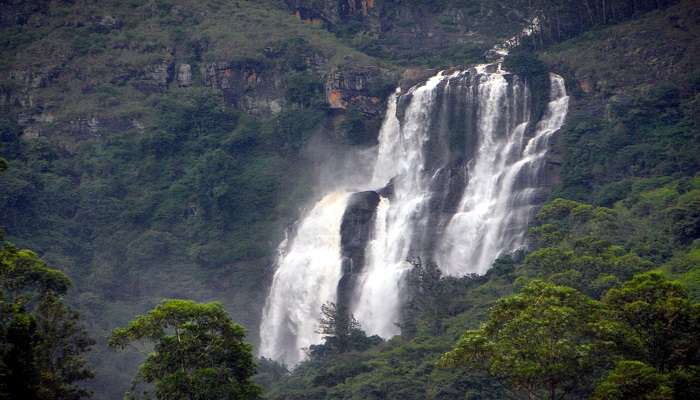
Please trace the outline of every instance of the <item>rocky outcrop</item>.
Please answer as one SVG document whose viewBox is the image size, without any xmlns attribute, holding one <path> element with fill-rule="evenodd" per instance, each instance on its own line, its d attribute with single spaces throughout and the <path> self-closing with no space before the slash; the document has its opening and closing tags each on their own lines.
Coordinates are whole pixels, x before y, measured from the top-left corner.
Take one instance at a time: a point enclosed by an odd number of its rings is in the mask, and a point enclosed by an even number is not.
<svg viewBox="0 0 700 400">
<path fill-rule="evenodd" d="M 174 63 L 166 61 L 160 63 L 152 65 L 147 68 L 145 72 L 145 76 L 158 86 L 165 89 L 172 79 Z"/>
<path fill-rule="evenodd" d="M 354 193 L 349 201 L 342 220 L 341 233 L 342 277 L 338 285 L 338 305 L 345 310 L 352 297 L 358 275 L 362 272 L 365 260 L 365 250 L 371 237 L 377 207 L 380 200 L 379 193 L 372 191 Z"/>
<path fill-rule="evenodd" d="M 281 74 L 275 73 L 256 60 L 238 62 L 219 62 L 207 64 L 203 70 L 202 75 L 204 85 L 222 91 L 227 102 L 245 112 L 255 115 L 274 115 L 281 111 L 284 100 L 283 79 Z"/>
<path fill-rule="evenodd" d="M 326 1 L 304 0 L 285 0 L 287 5 L 300 20 L 311 23 L 325 23 L 331 26 L 341 23 L 350 18 L 374 19 L 378 22 L 379 14 L 379 8 L 376 0 L 344 0 Z"/>
<path fill-rule="evenodd" d="M 123 27 L 124 23 L 121 19 L 110 15 L 103 15 L 101 16 L 92 16 L 90 19 L 90 27 L 92 31 L 99 33 L 108 33 L 113 30 L 117 30 Z"/>
<path fill-rule="evenodd" d="M 190 64 L 179 64 L 177 71 L 177 80 L 178 86 L 183 87 L 187 87 L 192 85 L 192 68 Z"/>
<path fill-rule="evenodd" d="M 392 72 L 376 67 L 357 67 L 347 66 L 333 69 L 326 77 L 325 86 L 326 100 L 331 109 L 339 110 L 356 109 L 369 116 L 376 117 L 382 115 L 384 110 L 384 100 L 395 85 L 396 77 Z"/>
<path fill-rule="evenodd" d="M 118 113 L 122 98 L 132 88 L 144 95 L 141 99 L 169 94 L 177 88 L 207 87 L 222 93 L 227 105 L 248 114 L 268 119 L 283 111 L 287 104 L 287 87 L 295 75 L 312 76 L 315 81 L 325 85 L 326 99 L 333 111 L 325 123 L 335 129 L 346 129 L 349 113 L 359 111 L 369 123 L 367 131 L 374 131 L 381 121 L 387 93 L 383 88 L 393 88 L 398 78 L 387 68 L 378 66 L 371 60 L 350 55 L 336 63 L 338 59 L 331 48 L 316 45 L 297 35 L 269 42 L 251 59 L 237 57 L 234 53 L 227 58 L 202 57 L 211 47 L 225 45 L 211 42 L 210 38 L 192 38 L 184 49 L 181 43 L 159 45 L 136 42 L 116 31 L 130 32 L 132 26 L 125 15 L 102 13 L 97 9 L 65 23 L 81 35 L 80 49 L 71 49 L 72 43 L 66 43 L 65 48 L 56 48 L 56 54 L 34 64 L 35 57 L 18 58 L 11 69 L 0 71 L 0 106 L 9 108 L 26 133 L 23 138 L 53 135 L 63 144 L 108 135 L 113 126 L 119 131 L 135 129 L 130 119 L 152 120 L 136 112 L 117 123 L 108 122 Z M 311 7 L 318 2 L 293 4 L 301 19 L 315 19 L 327 23 L 326 13 L 334 14 L 333 20 L 337 21 L 350 15 L 372 17 L 377 9 L 375 1 L 353 1 L 327 2 L 332 8 L 319 11 Z M 0 17 L 0 23 L 14 26 L 36 24 L 44 20 L 48 2 L 37 1 L 35 7 L 16 3 Z M 64 104 L 72 104 L 67 98 L 79 98 L 95 106 L 84 110 L 72 109 L 66 114 Z M 174 18 L 190 18 L 175 6 L 168 14 Z M 48 112 L 54 113 L 55 121 L 48 123 L 43 116 Z M 146 7 L 144 11 L 158 13 L 164 11 Z M 58 94 L 69 87 L 70 93 Z M 354 122 L 358 120 L 357 114 L 353 114 Z M 131 57 L 121 57 L 122 52 Z"/>
<path fill-rule="evenodd" d="M 156 63 L 147 66 L 141 71 L 128 71 L 125 75 L 121 75 L 116 79 L 126 82 L 130 81 L 132 86 L 136 89 L 144 93 L 148 94 L 161 92 L 165 92 L 174 78 L 174 72 L 175 66 L 172 55 L 168 55 L 162 60 Z"/>
</svg>

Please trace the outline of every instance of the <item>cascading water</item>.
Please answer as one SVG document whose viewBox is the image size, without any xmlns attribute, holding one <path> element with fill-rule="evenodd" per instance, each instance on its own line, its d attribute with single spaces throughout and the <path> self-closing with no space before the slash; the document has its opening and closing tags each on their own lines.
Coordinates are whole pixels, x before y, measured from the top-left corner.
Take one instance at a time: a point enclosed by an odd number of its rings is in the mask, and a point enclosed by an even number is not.
<svg viewBox="0 0 700 400">
<path fill-rule="evenodd" d="M 538 179 L 545 161 L 548 140 L 563 124 L 568 108 L 568 102 L 563 79 L 557 75 L 550 75 L 550 102 L 542 119 L 536 126 L 533 137 L 527 139 L 524 135 L 527 128 L 529 112 L 521 113 L 517 111 L 517 104 L 503 106 L 506 101 L 503 78 L 497 74 L 488 79 L 499 83 L 485 85 L 489 94 L 480 97 L 488 100 L 479 116 L 481 144 L 468 175 L 469 183 L 465 190 L 458 210 L 452 217 L 445 232 L 436 259 L 447 274 L 484 273 L 499 254 L 515 251 L 524 245 L 524 233 L 533 210 L 537 206 L 536 197 L 539 187 Z M 500 119 L 506 124 L 504 128 L 497 127 Z"/>
<path fill-rule="evenodd" d="M 435 260 L 445 274 L 484 273 L 498 256 L 524 246 L 525 231 L 534 210 L 540 202 L 546 179 L 544 175 L 549 139 L 563 124 L 569 104 L 562 77 L 551 74 L 550 100 L 540 121 L 532 121 L 531 97 L 527 85 L 516 76 L 500 69 L 500 63 L 480 66 L 451 74 L 441 73 L 405 93 L 398 93 L 390 99 L 379 139 L 373 175 L 358 189 L 378 192 L 382 199 L 353 206 L 349 188 L 325 196 L 303 220 L 288 249 L 279 256 L 278 267 L 263 315 L 260 355 L 294 365 L 304 357 L 302 348 L 320 342 L 321 338 L 316 332 L 322 303 L 343 300 L 367 333 L 388 337 L 398 334 L 404 275 L 410 269 L 409 257 Z M 357 217 L 355 208 L 373 203 L 371 226 L 361 229 L 364 219 Z M 346 240 L 344 235 L 357 234 L 363 240 L 361 254 L 354 250 L 357 240 Z M 351 281 L 350 296 L 338 293 L 340 280 L 343 291 Z M 355 243 L 353 248 L 344 248 L 343 243 Z"/>
<path fill-rule="evenodd" d="M 321 341 L 321 335 L 316 333 L 321 305 L 330 301 L 335 302 L 338 282 L 341 278 L 340 227 L 349 196 L 349 193 L 333 192 L 319 201 L 303 220 L 288 250 L 281 249 L 278 265 L 264 312 L 261 327 L 261 344 L 260 353 L 266 357 L 292 365 L 296 363 L 304 357 L 303 349 Z"/>
<path fill-rule="evenodd" d="M 429 138 L 431 114 L 437 93 L 435 89 L 445 78 L 441 73 L 425 84 L 410 91 L 411 102 L 407 107 L 403 124 L 394 123 L 394 115 L 387 120 L 380 133 L 378 155 L 372 185 L 377 188 L 386 185 L 389 179 L 393 178 L 393 195 L 391 199 L 383 198 L 378 207 L 375 222 L 375 234 L 369 246 L 369 255 L 355 295 L 355 301 L 351 309 L 368 333 L 388 338 L 398 333 L 396 313 L 400 302 L 400 286 L 403 277 L 410 267 L 407 261 L 413 242 L 413 233 L 426 224 L 428 202 L 430 198 L 429 179 L 424 173 L 425 160 L 424 147 Z M 388 110 L 395 108 L 395 100 Z"/>
</svg>

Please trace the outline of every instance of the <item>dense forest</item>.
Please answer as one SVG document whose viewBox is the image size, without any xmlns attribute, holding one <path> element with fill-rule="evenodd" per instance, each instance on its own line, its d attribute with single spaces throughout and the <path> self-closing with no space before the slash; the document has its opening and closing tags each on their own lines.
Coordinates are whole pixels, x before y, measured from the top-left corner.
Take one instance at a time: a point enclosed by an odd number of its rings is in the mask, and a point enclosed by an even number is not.
<svg viewBox="0 0 700 400">
<path fill-rule="evenodd" d="M 700 61 L 700 5 L 695 0 L 509 1 L 485 0 L 149 0 L 145 1 L 13 0 L 0 3 L 0 399 L 472 399 L 700 399 Z M 376 336 L 339 300 L 325 303 L 316 311 L 321 341 L 304 349 L 306 358 L 295 366 L 259 356 L 261 319 L 283 246 L 342 170 L 377 147 L 388 101 L 398 86 L 404 94 L 442 70 L 456 71 L 499 60 L 493 49 L 511 40 L 501 67 L 529 86 L 534 121 L 547 117 L 552 72 L 563 78 L 570 99 L 565 121 L 547 145 L 547 187 L 527 228 L 526 247 L 500 254 L 485 274 L 448 274 L 438 260 L 409 253 L 396 336 Z"/>
</svg>

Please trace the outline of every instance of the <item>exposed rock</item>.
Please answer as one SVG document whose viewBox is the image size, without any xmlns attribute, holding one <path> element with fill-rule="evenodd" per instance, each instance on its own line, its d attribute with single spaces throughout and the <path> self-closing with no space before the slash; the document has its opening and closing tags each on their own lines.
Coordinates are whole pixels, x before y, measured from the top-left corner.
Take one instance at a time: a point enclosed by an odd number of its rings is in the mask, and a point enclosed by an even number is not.
<svg viewBox="0 0 700 400">
<path fill-rule="evenodd" d="M 342 277 L 338 285 L 338 306 L 347 310 L 356 283 L 358 274 L 363 270 L 365 258 L 365 250 L 371 237 L 377 207 L 380 200 L 379 193 L 372 191 L 354 193 L 350 199 L 342 220 L 341 233 Z"/>
<path fill-rule="evenodd" d="M 582 79 L 578 81 L 580 87 L 583 92 L 588 94 L 593 92 L 593 85 L 589 79 Z"/>
<path fill-rule="evenodd" d="M 160 87 L 167 87 L 168 83 L 172 80 L 173 70 L 173 64 L 167 61 L 163 61 L 163 62 L 147 67 L 145 73 L 147 78 L 154 82 L 154 83 Z"/>
<path fill-rule="evenodd" d="M 399 82 L 399 86 L 403 92 L 405 92 L 412 87 L 421 82 L 422 82 L 435 75 L 439 71 L 436 69 L 414 68 L 407 68 L 402 72 L 401 78 Z"/>
<path fill-rule="evenodd" d="M 132 127 L 138 131 L 139 133 L 143 133 L 145 131 L 145 127 L 140 121 L 136 119 L 132 119 L 131 122 Z"/>
<path fill-rule="evenodd" d="M 93 31 L 101 33 L 107 33 L 113 30 L 120 29 L 122 28 L 124 24 L 122 20 L 118 18 L 108 15 L 104 16 L 92 16 L 90 19 L 91 27 Z"/>
<path fill-rule="evenodd" d="M 30 126 L 30 127 L 25 128 L 22 132 L 21 138 L 25 140 L 29 140 L 36 139 L 40 137 L 40 132 L 38 128 L 34 126 Z"/>
<path fill-rule="evenodd" d="M 327 76 L 325 84 L 326 99 L 331 109 L 345 110 L 351 107 L 361 111 L 366 115 L 376 117 L 384 113 L 384 97 L 387 93 L 382 93 L 382 85 L 397 80 L 390 71 L 371 66 L 358 67 L 346 66 L 334 69 Z"/>
<path fill-rule="evenodd" d="M 318 24 L 325 23 L 329 25 L 334 25 L 353 17 L 362 18 L 374 18 L 378 20 L 379 14 L 379 10 L 375 5 L 375 0 L 344 0 L 328 1 L 300 0 L 285 0 L 288 6 L 299 19 L 307 23 Z"/>
<path fill-rule="evenodd" d="M 179 64 L 177 72 L 177 82 L 180 87 L 186 87 L 192 85 L 192 67 L 188 64 Z"/>
<path fill-rule="evenodd" d="M 99 120 L 95 116 L 91 117 L 80 117 L 72 121 L 69 121 L 70 129 L 75 136 L 86 138 L 87 137 L 96 136 L 98 133 L 100 125 Z"/>
<path fill-rule="evenodd" d="M 227 103 L 241 110 L 254 115 L 271 115 L 281 112 L 283 102 L 283 79 L 282 75 L 265 68 L 261 63 L 254 61 L 244 61 L 242 62 L 218 62 L 207 64 L 202 72 L 202 78 L 205 86 L 221 90 Z"/>
</svg>

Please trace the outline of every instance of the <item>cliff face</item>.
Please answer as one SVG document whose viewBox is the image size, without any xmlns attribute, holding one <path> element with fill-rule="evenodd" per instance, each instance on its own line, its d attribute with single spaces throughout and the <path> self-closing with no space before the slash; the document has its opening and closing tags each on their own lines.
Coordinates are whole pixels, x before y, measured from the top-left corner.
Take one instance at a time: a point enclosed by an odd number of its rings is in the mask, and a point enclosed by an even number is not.
<svg viewBox="0 0 700 400">
<path fill-rule="evenodd" d="M 313 22 L 314 21 L 323 22 L 331 24 L 340 24 L 354 18 L 372 20 L 376 22 L 380 16 L 381 7 L 377 7 L 377 3 L 382 0 L 348 0 L 326 1 L 294 0 L 284 0 L 288 7 L 294 12 L 296 16 L 305 21 Z"/>
<path fill-rule="evenodd" d="M 6 107 L 16 118 L 26 139 L 44 137 L 61 142 L 63 147 L 76 149 L 80 142 L 126 131 L 141 132 L 155 128 L 153 105 L 155 99 L 171 97 L 189 88 L 208 88 L 221 94 L 231 108 L 259 118 L 272 118 L 290 106 L 287 95 L 291 75 L 305 73 L 324 86 L 325 99 L 333 110 L 357 109 L 372 119 L 382 114 L 383 100 L 370 88 L 370 83 L 398 80 L 393 69 L 344 46 L 326 34 L 311 27 L 299 26 L 297 18 L 273 4 L 244 3 L 242 8 L 217 9 L 209 4 L 197 5 L 177 2 L 131 7 L 115 4 L 100 8 L 87 2 L 78 1 L 74 3 L 34 3 L 18 2 L 7 5 L 0 23 L 10 39 L 4 43 L 3 53 L 7 56 L 0 67 L 0 107 Z M 340 6 L 336 11 L 343 15 L 372 10 L 373 2 L 355 2 Z M 256 13 L 263 14 L 261 22 L 247 17 Z M 286 32 L 301 30 L 290 38 Z"/>
<path fill-rule="evenodd" d="M 326 0 L 322 1 L 302 0 L 285 0 L 286 4 L 297 18 L 311 24 L 322 25 L 339 36 L 348 39 L 359 49 L 371 55 L 389 59 L 405 65 L 423 64 L 432 66 L 463 65 L 481 59 L 484 52 L 497 42 L 511 36 L 527 23 L 527 12 L 515 5 L 502 5 L 483 2 L 456 2 L 373 0 Z"/>
<path fill-rule="evenodd" d="M 289 105 L 286 95 L 290 75 L 306 71 L 324 86 L 325 99 L 332 110 L 356 110 L 373 120 L 383 113 L 383 99 L 399 79 L 400 69 L 378 59 L 388 60 L 396 64 L 441 66 L 467 64 L 481 60 L 485 50 L 518 30 L 526 19 L 525 14 L 514 8 L 506 10 L 486 8 L 478 2 L 460 5 L 384 0 L 297 0 L 250 2 L 223 6 L 177 1 L 130 6 L 116 3 L 101 7 L 83 0 L 73 2 L 12 2 L 6 6 L 0 23 L 9 38 L 2 50 L 8 56 L 0 66 L 0 106 L 9 107 L 24 130 L 25 138 L 50 137 L 58 139 L 67 148 L 76 148 L 81 141 L 126 131 L 141 132 L 154 128 L 152 105 L 155 98 L 174 96 L 184 88 L 210 88 L 221 94 L 229 106 L 244 113 L 263 118 L 275 117 Z"/>
<path fill-rule="evenodd" d="M 357 279 L 364 270 L 367 244 L 371 239 L 377 207 L 380 201 L 379 193 L 373 191 L 354 193 L 349 201 L 348 206 L 342 220 L 341 233 L 342 276 L 338 284 L 338 298 L 337 302 L 340 309 L 349 311 L 357 283 Z"/>
</svg>

